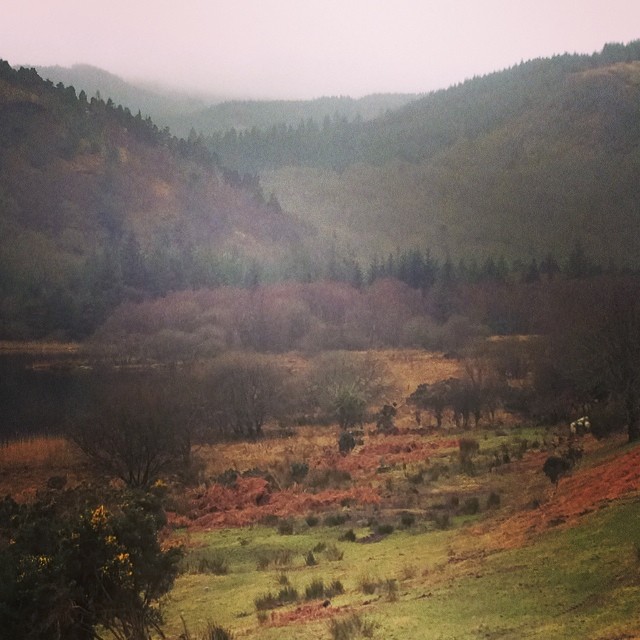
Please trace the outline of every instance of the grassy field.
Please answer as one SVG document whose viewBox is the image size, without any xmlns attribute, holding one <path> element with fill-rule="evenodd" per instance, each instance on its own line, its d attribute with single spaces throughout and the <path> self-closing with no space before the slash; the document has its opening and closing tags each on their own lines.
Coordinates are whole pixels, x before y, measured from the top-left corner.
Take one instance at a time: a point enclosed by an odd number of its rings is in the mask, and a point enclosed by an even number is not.
<svg viewBox="0 0 640 640">
<path fill-rule="evenodd" d="M 257 526 L 204 533 L 191 538 L 193 555 L 207 553 L 227 561 L 227 575 L 187 573 L 179 578 L 166 610 L 170 630 L 178 631 L 180 615 L 197 627 L 212 619 L 234 631 L 238 637 L 273 639 L 332 638 L 328 625 L 333 616 L 343 617 L 356 613 L 375 623 L 374 637 L 389 639 L 418 638 L 430 639 L 527 638 L 565 639 L 584 638 L 631 638 L 640 632 L 638 617 L 640 602 L 639 564 L 635 542 L 639 541 L 640 501 L 630 499 L 588 516 L 576 527 L 549 531 L 524 547 L 486 553 L 481 539 L 473 535 L 470 521 L 447 531 L 426 531 L 423 527 L 395 532 L 376 543 L 340 542 L 340 531 L 330 527 L 300 528 L 294 535 L 279 535 L 274 527 Z M 301 601 L 269 611 L 265 621 L 259 622 L 254 602 L 268 593 L 277 594 L 285 583 L 283 576 L 299 592 Z M 317 578 L 327 585 L 339 579 L 346 591 L 324 608 L 319 600 L 304 603 L 305 590 Z M 336 546 L 343 559 L 328 559 L 325 552 L 314 553 L 318 565 L 308 567 L 304 559 L 309 550 Z M 258 569 L 263 558 L 273 558 L 266 568 Z"/>
<path fill-rule="evenodd" d="M 302 511 L 279 516 L 265 506 L 262 511 L 249 510 L 252 520 L 243 527 L 206 530 L 195 517 L 194 526 L 178 529 L 172 534 L 188 548 L 185 567 L 166 606 L 169 633 L 179 634 L 183 618 L 196 630 L 212 620 L 233 632 L 236 638 L 277 639 L 357 638 L 470 640 L 483 638 L 616 639 L 640 637 L 640 529 L 640 480 L 640 448 L 625 445 L 620 438 L 600 443 L 587 436 L 580 465 L 554 489 L 540 469 L 555 439 L 554 431 L 538 427 L 514 427 L 507 429 L 485 429 L 472 434 L 481 442 L 472 473 L 462 473 L 455 449 L 435 446 L 450 435 L 412 436 L 432 446 L 428 460 L 408 462 L 382 455 L 372 464 L 370 453 L 398 441 L 408 459 L 414 452 L 405 433 L 387 436 L 366 435 L 364 443 L 349 455 L 353 484 L 365 483 L 381 495 L 378 504 L 334 503 L 314 513 Z M 315 580 L 328 588 L 338 580 L 345 592 L 306 599 Z M 329 625 L 358 616 L 366 633 L 337 631 Z M 512 461 L 490 471 L 495 453 L 507 450 L 513 453 Z M 290 443 L 292 453 L 303 442 L 314 452 L 312 432 L 303 432 L 302 440 Z M 240 445 L 248 461 L 255 462 L 260 456 L 247 444 Z M 322 430 L 315 437 L 325 445 L 329 434 Z M 296 486 L 292 491 L 314 493 L 313 487 Z M 466 508 L 477 499 L 477 513 Z M 270 596 L 271 605 L 260 611 Z"/>
<path fill-rule="evenodd" d="M 264 440 L 200 446 L 193 453 L 201 463 L 200 483 L 168 491 L 166 544 L 183 544 L 186 552 L 175 587 L 164 603 L 167 638 L 179 638 L 185 622 L 195 640 L 214 639 L 200 635 L 210 621 L 229 629 L 235 638 L 270 640 L 345 640 L 367 637 L 389 640 L 571 639 L 626 640 L 640 637 L 640 447 L 626 444 L 621 436 L 599 442 L 587 435 L 579 442 L 585 454 L 571 474 L 554 487 L 542 471 L 544 460 L 561 446 L 562 430 L 520 423 L 514 416 L 500 415 L 497 423 L 462 433 L 449 424 L 441 430 L 418 428 L 411 407 L 400 401 L 394 433 L 378 434 L 374 424 L 365 424 L 359 444 L 347 456 L 337 453 L 337 426 L 302 426 L 285 433 L 273 424 Z M 90 469 L 70 443 L 59 437 L 26 439 L 0 446 L 0 490 L 28 501 L 55 476 L 64 477 L 67 488 L 87 481 Z M 460 363 L 420 352 L 384 352 L 383 357 L 393 377 L 394 392 L 399 399 L 420 382 L 456 375 Z M 459 444 L 461 437 L 476 439 L 479 448 L 466 468 L 461 462 Z M 291 366 L 304 367 L 304 361 L 291 355 Z"/>
</svg>

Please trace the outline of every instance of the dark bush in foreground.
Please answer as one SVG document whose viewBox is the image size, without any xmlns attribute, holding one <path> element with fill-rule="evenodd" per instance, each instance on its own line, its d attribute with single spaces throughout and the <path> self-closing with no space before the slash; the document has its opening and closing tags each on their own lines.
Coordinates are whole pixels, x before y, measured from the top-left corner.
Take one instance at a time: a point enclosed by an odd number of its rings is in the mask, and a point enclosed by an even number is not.
<svg viewBox="0 0 640 640">
<path fill-rule="evenodd" d="M 88 640 L 98 637 L 97 628 L 107 630 L 113 637 L 137 640 L 150 637 L 152 631 L 161 635 L 162 617 L 157 601 L 172 588 L 182 551 L 178 549 L 162 550 L 158 540 L 158 531 L 165 521 L 157 496 L 136 492 L 105 494 L 99 497 L 85 492 L 70 492 L 57 502 L 45 499 L 29 505 L 19 505 L 7 497 L 0 505 L 0 627 L 4 638 L 67 638 L 77 640 Z"/>
</svg>

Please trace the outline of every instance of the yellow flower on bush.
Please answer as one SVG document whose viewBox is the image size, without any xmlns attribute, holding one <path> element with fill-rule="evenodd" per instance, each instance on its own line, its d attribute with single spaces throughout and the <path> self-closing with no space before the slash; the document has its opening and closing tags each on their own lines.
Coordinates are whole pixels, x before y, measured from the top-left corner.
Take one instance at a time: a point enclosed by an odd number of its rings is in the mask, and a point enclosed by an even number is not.
<svg viewBox="0 0 640 640">
<path fill-rule="evenodd" d="M 97 529 L 103 527 L 107 524 L 108 518 L 108 512 L 104 505 L 101 505 L 92 512 L 91 522 L 92 528 Z"/>
</svg>

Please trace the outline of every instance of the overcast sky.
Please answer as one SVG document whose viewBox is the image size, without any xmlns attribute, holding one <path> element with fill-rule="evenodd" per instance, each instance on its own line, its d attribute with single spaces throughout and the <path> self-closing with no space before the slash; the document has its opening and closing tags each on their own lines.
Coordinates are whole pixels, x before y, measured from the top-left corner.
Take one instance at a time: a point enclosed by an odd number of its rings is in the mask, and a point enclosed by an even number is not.
<svg viewBox="0 0 640 640">
<path fill-rule="evenodd" d="M 627 42 L 640 38 L 640 0 L 156 0 L 2 0 L 0 31 L 0 57 L 15 65 L 63 65 L 89 63 L 129 79 L 139 79 L 231 97 L 278 98 L 311 98 L 326 95 L 349 95 L 356 97 L 375 92 L 423 92 L 441 88 L 530 59 L 568 52 L 592 53 L 608 42 Z"/>
</svg>

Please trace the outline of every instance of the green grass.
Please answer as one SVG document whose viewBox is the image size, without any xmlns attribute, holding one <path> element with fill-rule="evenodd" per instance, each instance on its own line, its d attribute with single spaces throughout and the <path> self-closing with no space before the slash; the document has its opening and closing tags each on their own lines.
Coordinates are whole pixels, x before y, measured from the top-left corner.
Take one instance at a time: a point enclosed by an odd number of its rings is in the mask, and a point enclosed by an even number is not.
<svg viewBox="0 0 640 640">
<path fill-rule="evenodd" d="M 194 541 L 227 558 L 229 573 L 223 576 L 185 574 L 179 578 L 166 608 L 167 631 L 178 634 L 181 613 L 190 626 L 203 625 L 209 618 L 247 638 L 294 640 L 330 638 L 327 620 L 284 627 L 261 626 L 256 619 L 254 599 L 279 590 L 278 581 L 284 570 L 290 582 L 302 595 L 313 580 L 322 580 L 327 584 L 340 579 L 346 591 L 332 600 L 332 606 L 350 605 L 377 625 L 374 638 L 401 639 L 477 640 L 483 638 L 566 640 L 578 638 L 613 638 L 640 628 L 635 622 L 640 610 L 640 566 L 634 544 L 640 541 L 640 500 L 611 505 L 598 513 L 585 516 L 577 528 L 547 532 L 529 547 L 483 555 L 480 541 L 463 528 L 445 531 L 427 532 L 421 527 L 397 531 L 375 544 L 337 542 L 341 527 L 316 527 L 292 536 L 281 536 L 272 528 L 257 526 L 244 529 L 216 531 L 193 537 Z M 335 543 L 344 553 L 343 560 L 330 562 L 322 553 L 316 553 L 317 566 L 306 566 L 303 555 L 320 543 Z M 281 549 L 292 550 L 290 566 L 256 570 L 258 555 Z M 380 581 L 397 580 L 397 600 L 385 597 L 384 588 L 371 595 L 364 595 L 359 585 L 365 580 Z M 361 536 L 369 530 L 357 530 Z"/>
</svg>

